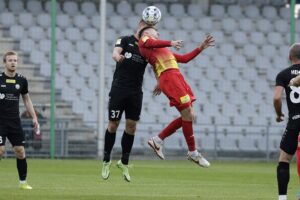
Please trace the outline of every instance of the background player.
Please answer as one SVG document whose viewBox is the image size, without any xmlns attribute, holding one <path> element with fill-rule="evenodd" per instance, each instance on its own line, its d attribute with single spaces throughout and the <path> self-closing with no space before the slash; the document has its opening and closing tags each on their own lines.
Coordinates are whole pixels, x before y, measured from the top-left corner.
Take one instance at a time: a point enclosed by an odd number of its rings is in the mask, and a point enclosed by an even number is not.
<svg viewBox="0 0 300 200">
<path fill-rule="evenodd" d="M 125 181 L 131 181 L 128 169 L 129 156 L 133 145 L 137 121 L 139 120 L 142 107 L 142 101 L 143 97 L 142 88 L 143 77 L 147 63 L 145 59 L 140 55 L 138 45 L 138 33 L 140 29 L 147 25 L 141 20 L 139 23 L 137 32 L 133 35 L 129 36 L 125 36 L 117 39 L 113 53 L 113 58 L 117 63 L 113 78 L 112 85 L 109 95 L 109 106 L 108 110 L 109 114 L 109 121 L 107 129 L 105 133 L 104 156 L 103 160 L 102 175 L 103 179 L 108 179 L 110 172 L 111 158 L 111 152 L 115 142 L 117 128 L 118 128 L 123 112 L 125 111 L 126 124 L 125 127 L 121 142 L 122 150 L 122 155 L 121 160 L 118 161 L 117 165 L 122 171 Z"/>
<path fill-rule="evenodd" d="M 290 80 L 296 77 L 300 72 L 300 43 L 295 43 L 297 44 L 292 45 L 289 52 L 289 59 L 293 65 L 283 70 L 277 75 L 276 80 L 276 86 L 274 92 L 274 106 L 276 113 L 276 121 L 280 122 L 284 120 L 284 115 L 282 112 L 282 94 L 284 89 L 286 94 L 286 99 L 289 115 L 289 119 L 284 133 L 280 145 L 280 149 L 279 162 L 277 168 L 277 180 L 278 184 L 279 200 L 287 200 L 287 188 L 289 181 L 290 176 L 289 169 L 289 164 L 292 158 L 296 151 L 298 143 L 297 140 L 299 134 L 300 128 L 300 93 L 299 88 L 293 86 L 289 86 Z M 299 168 L 299 161 L 298 163 L 298 170 Z"/>
<path fill-rule="evenodd" d="M 140 38 L 139 43 L 140 52 L 148 61 L 153 67 L 153 69 L 158 79 L 159 83 L 155 92 L 157 93 L 160 90 L 170 99 L 170 106 L 175 106 L 178 111 L 180 112 L 181 116 L 172 122 L 157 136 L 149 140 L 148 143 L 154 150 L 160 158 L 164 159 L 164 156 L 162 152 L 162 144 L 164 139 L 174 133 L 178 129 L 182 127 L 184 136 L 188 146 L 188 159 L 196 163 L 201 166 L 207 167 L 211 164 L 197 151 L 193 131 L 193 122 L 194 116 L 192 107 L 192 103 L 195 99 L 194 95 L 189 85 L 187 84 L 179 70 L 177 62 L 186 63 L 193 59 L 195 57 L 203 50 L 213 45 L 214 40 L 213 40 L 212 36 L 207 36 L 203 43 L 202 43 L 191 52 L 183 55 L 173 53 L 167 48 L 172 46 L 178 49 L 182 47 L 182 40 L 169 41 L 159 40 L 159 35 L 156 29 L 152 27 L 144 27 L 139 34 Z"/>
<path fill-rule="evenodd" d="M 4 156 L 6 138 L 9 140 L 13 147 L 14 152 L 15 152 L 20 183 L 19 186 L 22 189 L 33 189 L 26 181 L 27 173 L 27 164 L 24 146 L 25 142 L 24 135 L 21 124 L 19 109 L 19 98 L 21 94 L 25 106 L 27 110 L 32 118 L 33 127 L 37 130 L 39 126 L 37 117 L 34 111 L 33 105 L 28 93 L 28 83 L 26 78 L 20 74 L 16 73 L 17 68 L 18 64 L 18 56 L 16 52 L 10 51 L 6 52 L 3 58 L 4 68 L 4 72 L 0 74 L 0 157 Z"/>
</svg>

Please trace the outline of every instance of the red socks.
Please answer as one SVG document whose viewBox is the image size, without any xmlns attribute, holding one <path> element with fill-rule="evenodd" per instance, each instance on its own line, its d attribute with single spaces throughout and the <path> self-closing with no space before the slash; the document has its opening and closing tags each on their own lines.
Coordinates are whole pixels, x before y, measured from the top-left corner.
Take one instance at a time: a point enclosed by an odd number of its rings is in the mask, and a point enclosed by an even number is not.
<svg viewBox="0 0 300 200">
<path fill-rule="evenodd" d="M 297 159 L 297 166 L 298 174 L 299 180 L 300 178 L 300 148 L 298 145 L 296 153 Z M 300 141 L 300 134 L 298 137 L 298 144 Z"/>
<path fill-rule="evenodd" d="M 176 119 L 171 122 L 158 136 L 159 138 L 163 140 L 167 137 L 171 135 L 178 129 L 182 126 L 182 118 L 180 117 Z"/>
<path fill-rule="evenodd" d="M 192 124 L 193 125 L 192 121 L 183 121 L 182 119 L 182 126 L 183 132 L 186 142 L 188 146 L 189 151 L 194 151 L 196 150 L 195 139 L 193 133 L 193 128 Z"/>
</svg>

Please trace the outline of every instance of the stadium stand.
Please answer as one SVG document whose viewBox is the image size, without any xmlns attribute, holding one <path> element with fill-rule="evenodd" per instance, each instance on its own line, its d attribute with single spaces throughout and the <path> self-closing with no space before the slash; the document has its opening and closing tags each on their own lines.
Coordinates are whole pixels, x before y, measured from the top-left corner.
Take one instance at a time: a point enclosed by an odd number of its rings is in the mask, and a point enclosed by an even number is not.
<svg viewBox="0 0 300 200">
<path fill-rule="evenodd" d="M 228 129 L 226 135 L 222 135 L 215 140 L 215 135 L 220 133 L 213 127 L 223 124 L 235 126 L 240 125 L 244 127 L 263 126 L 273 135 L 273 129 L 266 128 L 274 125 L 274 113 L 271 100 L 275 76 L 279 71 L 288 65 L 287 56 L 289 41 L 284 36 L 289 27 L 289 11 L 281 0 L 264 2 L 248 0 L 229 0 L 225 1 L 217 1 L 213 4 L 206 4 L 202 2 L 194 4 L 174 3 L 164 3 L 156 4 L 162 12 L 162 20 L 158 26 L 162 39 L 183 39 L 185 43 L 184 52 L 194 48 L 208 32 L 216 38 L 216 46 L 206 51 L 189 64 L 184 64 L 181 68 L 199 99 L 195 105 L 195 109 L 199 111 L 195 129 L 200 147 L 206 150 L 231 151 L 250 151 L 266 149 L 265 135 L 261 136 L 259 128 L 242 138 L 238 133 L 231 134 L 232 130 Z M 72 1 L 68 0 L 57 3 L 57 82 L 56 87 L 61 93 L 61 99 L 71 105 L 72 111 L 82 117 L 83 121 L 97 123 L 97 103 L 91 99 L 98 94 L 97 79 L 99 42 L 99 6 L 97 1 Z M 50 46 L 50 6 L 48 2 L 34 0 L 22 1 L 11 0 L 9 1 L 0 1 L 0 24 L 3 36 L 16 42 L 17 46 L 22 53 L 25 65 L 34 65 L 46 81 L 50 76 L 49 50 Z M 114 42 L 118 36 L 133 33 L 140 18 L 141 11 L 149 4 L 145 3 L 132 3 L 128 1 L 113 1 L 107 3 L 107 22 L 106 39 L 107 53 L 111 52 Z M 167 123 L 176 115 L 173 108 L 168 108 L 166 98 L 152 97 L 150 93 L 155 83 L 152 73 L 147 68 L 144 83 L 144 106 L 138 133 L 139 137 L 136 141 L 137 147 L 144 148 L 149 132 L 146 124 Z M 106 95 L 109 90 L 115 65 L 111 57 L 107 55 L 105 72 L 106 80 Z M 183 140 L 176 136 L 165 144 L 167 148 L 184 148 Z M 269 146 L 271 150 L 276 150 L 280 137 L 272 137 Z M 198 128 L 205 125 L 209 127 L 207 133 Z M 154 133 L 159 132 L 162 126 L 155 127 Z M 257 138 L 249 139 L 252 134 L 258 134 Z"/>
</svg>

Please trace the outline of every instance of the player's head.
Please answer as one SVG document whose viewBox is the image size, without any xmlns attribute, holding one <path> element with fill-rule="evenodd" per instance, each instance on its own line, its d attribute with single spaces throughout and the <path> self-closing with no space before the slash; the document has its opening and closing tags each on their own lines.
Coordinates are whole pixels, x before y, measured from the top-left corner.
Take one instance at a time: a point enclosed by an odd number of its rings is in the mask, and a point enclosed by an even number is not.
<svg viewBox="0 0 300 200">
<path fill-rule="evenodd" d="M 296 62 L 300 62 L 300 43 L 295 43 L 290 47 L 289 54 L 289 59 L 292 63 Z"/>
<path fill-rule="evenodd" d="M 9 51 L 5 53 L 3 57 L 3 61 L 5 68 L 6 69 L 11 72 L 14 72 L 16 69 L 18 62 L 18 54 L 16 52 L 12 51 Z"/>
<path fill-rule="evenodd" d="M 157 39 L 159 38 L 159 33 L 155 27 L 151 26 L 147 26 L 143 28 L 142 28 L 139 33 L 139 38 L 141 38 L 143 36 L 147 36 Z"/>
</svg>

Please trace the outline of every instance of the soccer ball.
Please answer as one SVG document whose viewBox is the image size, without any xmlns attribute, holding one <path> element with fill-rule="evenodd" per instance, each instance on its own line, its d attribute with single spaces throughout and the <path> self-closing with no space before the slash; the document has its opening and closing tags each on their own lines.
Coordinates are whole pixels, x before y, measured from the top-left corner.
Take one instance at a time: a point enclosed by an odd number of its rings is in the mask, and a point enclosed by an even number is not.
<svg viewBox="0 0 300 200">
<path fill-rule="evenodd" d="M 152 26 L 156 24 L 160 21 L 161 17 L 161 12 L 157 7 L 153 6 L 150 6 L 146 7 L 143 11 L 142 18 L 145 23 Z"/>
</svg>

